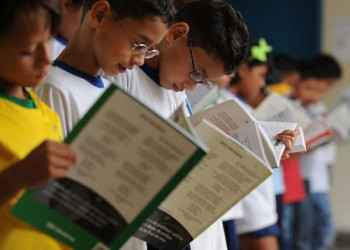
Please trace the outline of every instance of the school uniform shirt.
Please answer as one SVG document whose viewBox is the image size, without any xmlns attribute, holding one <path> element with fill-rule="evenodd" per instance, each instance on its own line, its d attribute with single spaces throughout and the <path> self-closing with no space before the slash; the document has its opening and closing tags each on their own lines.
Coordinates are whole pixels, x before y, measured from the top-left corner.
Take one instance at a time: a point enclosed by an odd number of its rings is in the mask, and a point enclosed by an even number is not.
<svg viewBox="0 0 350 250">
<path fill-rule="evenodd" d="M 67 46 L 68 42 L 61 38 L 56 36 L 56 37 L 53 38 L 52 43 L 52 58 L 55 60 L 61 53 L 66 46 Z"/>
<path fill-rule="evenodd" d="M 80 71 L 60 61 L 55 61 L 51 70 L 44 83 L 34 90 L 41 99 L 60 115 L 62 123 L 63 131 L 65 136 L 71 131 L 78 121 L 82 118 L 104 91 L 110 84 L 110 82 L 100 77 L 94 77 Z M 147 250 L 146 243 L 132 237 L 129 241 L 127 241 L 121 249 L 124 250 Z"/>
<path fill-rule="evenodd" d="M 132 70 L 128 70 L 126 73 L 120 74 L 113 78 L 107 78 L 111 81 L 115 83 L 120 87 L 125 90 L 129 93 L 134 97 L 138 99 L 144 104 L 164 118 L 169 118 L 178 107 L 186 100 L 186 96 L 184 92 L 174 92 L 173 90 L 169 90 L 165 89 L 160 86 L 157 73 L 147 65 L 144 65 L 140 67 L 135 66 Z"/>
<path fill-rule="evenodd" d="M 104 91 L 109 86 L 110 82 L 100 77 L 94 77 L 80 71 L 79 71 L 64 63 L 59 61 L 54 61 L 53 66 L 43 84 L 38 87 L 34 90 L 41 100 L 42 100 L 58 113 L 61 119 L 64 136 L 66 136 L 91 107 Z"/>
<path fill-rule="evenodd" d="M 183 102 L 187 100 L 185 92 L 175 92 L 172 90 L 166 90 L 160 86 L 158 73 L 156 72 L 147 65 L 144 65 L 140 67 L 135 66 L 132 70 L 128 70 L 126 73 L 120 74 L 113 78 L 109 78 L 109 80 L 115 83 L 122 88 L 133 95 L 136 98 L 146 105 L 151 109 L 163 117 L 168 118 Z M 227 249 L 225 236 L 221 220 L 218 220 L 200 235 L 191 242 L 191 250 L 212 250 L 214 249 L 223 250 Z"/>
<path fill-rule="evenodd" d="M 273 225 L 277 222 L 276 202 L 273 185 L 273 181 L 272 177 L 268 177 L 267 179 L 249 193 L 242 201 L 243 206 L 244 216 L 235 220 L 236 228 L 239 235 L 253 232 Z M 233 94 L 232 98 L 238 101 L 248 112 L 253 113 L 252 108 L 243 100 L 234 95 Z M 227 96 L 230 94 L 226 91 L 222 93 L 223 96 Z"/>
<path fill-rule="evenodd" d="M 0 172 L 27 156 L 30 152 L 46 140 L 62 141 L 63 138 L 60 121 L 58 115 L 45 104 L 31 91 L 27 91 L 31 98 L 26 100 L 15 98 L 0 92 Z M 68 248 L 63 245 L 49 236 L 40 232 L 29 225 L 11 216 L 9 212 L 21 194 L 14 198 L 0 214 L 0 249 L 13 250 L 40 249 L 56 250 Z"/>
</svg>

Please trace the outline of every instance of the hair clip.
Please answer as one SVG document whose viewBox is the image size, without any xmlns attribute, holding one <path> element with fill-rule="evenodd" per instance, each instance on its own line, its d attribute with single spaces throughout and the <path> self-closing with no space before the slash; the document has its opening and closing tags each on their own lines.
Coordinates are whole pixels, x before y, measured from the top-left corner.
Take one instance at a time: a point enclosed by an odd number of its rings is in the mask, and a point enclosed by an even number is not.
<svg viewBox="0 0 350 250">
<path fill-rule="evenodd" d="M 267 54 L 273 50 L 272 46 L 268 45 L 265 39 L 264 38 L 260 38 L 259 41 L 259 45 L 256 45 L 252 46 L 251 50 L 251 54 L 247 61 L 248 63 L 254 60 L 257 60 L 261 62 L 266 62 L 267 60 Z"/>
</svg>

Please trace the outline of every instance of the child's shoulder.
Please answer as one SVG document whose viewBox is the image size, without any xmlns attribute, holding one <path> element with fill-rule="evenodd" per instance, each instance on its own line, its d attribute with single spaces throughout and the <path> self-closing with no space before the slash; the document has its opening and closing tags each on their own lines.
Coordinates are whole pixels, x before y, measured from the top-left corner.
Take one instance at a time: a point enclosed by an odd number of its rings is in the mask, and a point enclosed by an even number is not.
<svg viewBox="0 0 350 250">
<path fill-rule="evenodd" d="M 40 100 L 40 98 L 31 90 L 27 89 L 27 91 L 30 95 L 31 97 L 34 101 L 36 105 L 38 111 L 42 113 L 43 113 L 43 115 L 51 120 L 55 121 L 53 122 L 59 121 L 59 118 L 56 112 L 50 108 L 47 104 Z"/>
</svg>

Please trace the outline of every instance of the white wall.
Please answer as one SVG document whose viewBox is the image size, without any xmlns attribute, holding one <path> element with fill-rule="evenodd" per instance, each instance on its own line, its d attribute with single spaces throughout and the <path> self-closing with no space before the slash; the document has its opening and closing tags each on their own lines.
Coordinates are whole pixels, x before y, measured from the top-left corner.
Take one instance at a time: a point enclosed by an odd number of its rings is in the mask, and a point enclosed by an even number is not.
<svg viewBox="0 0 350 250">
<path fill-rule="evenodd" d="M 333 184 L 331 196 L 336 230 L 340 232 L 350 233 L 350 144 L 344 144 L 339 146 L 337 161 L 333 170 Z M 341 17 L 350 18 L 350 0 L 323 0 L 323 51 L 332 54 L 334 29 L 334 20 Z M 328 94 L 325 99 L 329 105 L 334 101 L 338 93 L 346 86 L 350 84 L 350 59 L 340 61 L 343 71 L 343 77 L 340 83 L 333 88 Z"/>
</svg>

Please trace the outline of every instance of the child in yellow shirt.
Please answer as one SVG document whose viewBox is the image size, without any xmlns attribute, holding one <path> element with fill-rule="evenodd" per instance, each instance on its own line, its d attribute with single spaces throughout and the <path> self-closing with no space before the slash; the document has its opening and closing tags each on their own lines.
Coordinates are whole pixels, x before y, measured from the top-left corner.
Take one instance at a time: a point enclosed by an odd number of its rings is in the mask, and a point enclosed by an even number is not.
<svg viewBox="0 0 350 250">
<path fill-rule="evenodd" d="M 69 146 L 58 142 L 63 140 L 60 120 L 56 113 L 43 103 L 37 97 L 29 88 L 38 86 L 47 74 L 51 64 L 51 41 L 59 23 L 59 0 L 13 0 L 9 1 L 0 0 L 0 119 L 0 249 L 8 250 L 17 249 L 23 250 L 30 249 L 64 249 L 64 246 L 51 238 L 9 215 L 9 211 L 23 189 L 39 185 L 52 179 L 64 177 L 71 164 L 76 161 L 76 155 Z"/>
</svg>

